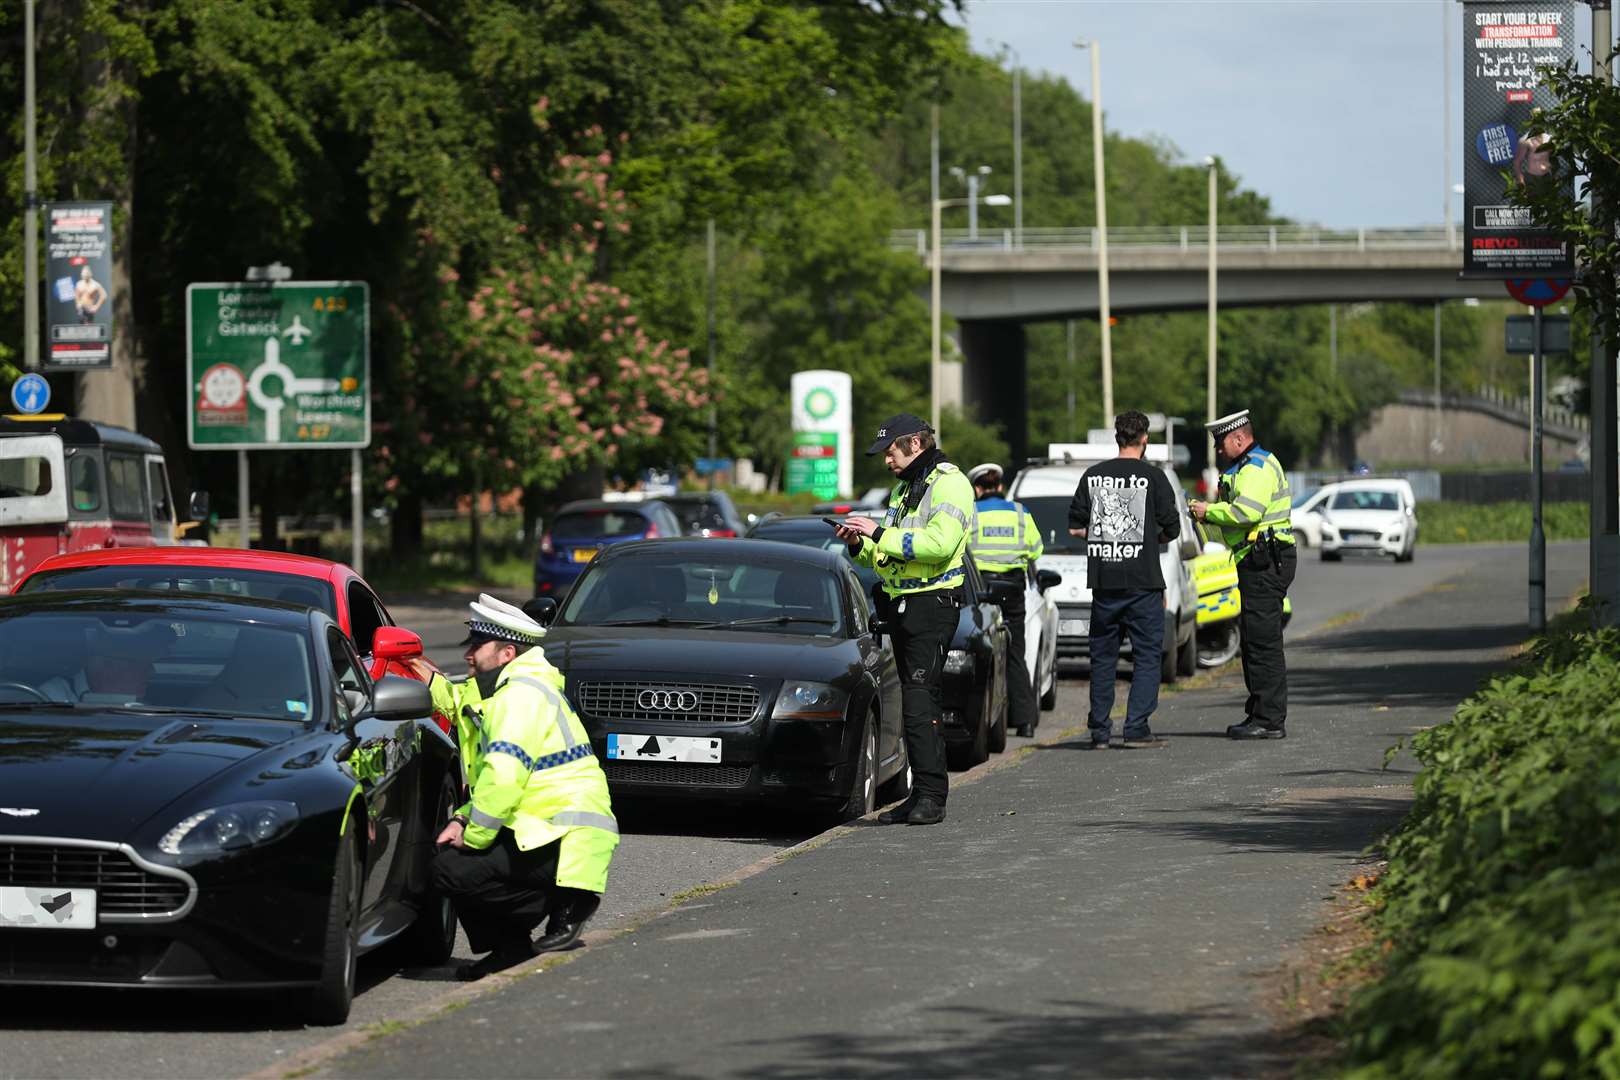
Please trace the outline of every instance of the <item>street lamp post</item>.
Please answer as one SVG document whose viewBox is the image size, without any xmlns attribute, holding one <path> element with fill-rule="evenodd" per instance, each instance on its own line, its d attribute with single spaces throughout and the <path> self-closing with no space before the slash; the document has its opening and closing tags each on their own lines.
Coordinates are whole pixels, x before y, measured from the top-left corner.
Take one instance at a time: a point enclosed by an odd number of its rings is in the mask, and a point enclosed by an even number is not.
<svg viewBox="0 0 1620 1080">
<path fill-rule="evenodd" d="M 38 269 L 36 114 L 34 0 L 24 0 L 25 41 L 24 46 L 25 85 L 24 122 L 24 260 L 24 368 L 35 372 L 40 366 L 40 299 Z"/>
<path fill-rule="evenodd" d="M 1216 420 L 1217 350 L 1217 231 L 1218 209 L 1218 162 L 1212 155 L 1203 160 L 1208 170 L 1208 235 L 1207 338 L 1206 420 Z M 1207 460 L 1205 473 L 1206 497 L 1213 498 L 1217 480 L 1216 458 L 1213 434 L 1207 434 Z"/>
<path fill-rule="evenodd" d="M 940 392 L 942 329 L 941 290 L 942 260 L 941 227 L 942 210 L 946 208 L 974 204 L 978 199 L 975 188 L 974 199 L 935 199 L 932 204 L 931 225 L 931 369 L 930 377 L 931 399 L 930 423 L 937 436 L 940 431 Z M 993 194 L 982 197 L 987 206 L 1008 206 L 1012 198 L 1003 194 Z"/>
<path fill-rule="evenodd" d="M 1016 250 L 1023 250 L 1023 219 L 1024 207 L 1022 193 L 1021 132 L 1021 55 L 1009 46 L 1014 62 L 1012 77 L 1014 154 L 1013 159 L 1014 185 L 1014 245 Z"/>
<path fill-rule="evenodd" d="M 1100 42 L 1081 39 L 1076 41 L 1075 47 L 1089 49 L 1091 69 L 1091 96 L 1098 249 L 1099 291 L 1102 369 L 1103 422 L 1111 425 L 1114 414 L 1111 345 L 1108 250 L 1103 138 L 1103 113 L 1100 77 Z"/>
</svg>

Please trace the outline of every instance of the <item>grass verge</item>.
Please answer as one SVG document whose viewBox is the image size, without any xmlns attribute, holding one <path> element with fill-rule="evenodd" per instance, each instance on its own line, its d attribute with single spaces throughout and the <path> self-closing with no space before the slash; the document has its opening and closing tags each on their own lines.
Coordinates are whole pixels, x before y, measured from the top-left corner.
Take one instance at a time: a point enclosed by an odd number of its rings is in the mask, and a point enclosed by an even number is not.
<svg viewBox="0 0 1620 1080">
<path fill-rule="evenodd" d="M 1417 504 L 1420 545 L 1483 542 L 1526 542 L 1531 529 L 1531 510 L 1528 502 L 1481 504 L 1436 501 Z M 1543 504 L 1543 530 L 1548 541 L 1577 540 L 1588 537 L 1590 508 L 1586 502 L 1557 502 Z"/>
</svg>

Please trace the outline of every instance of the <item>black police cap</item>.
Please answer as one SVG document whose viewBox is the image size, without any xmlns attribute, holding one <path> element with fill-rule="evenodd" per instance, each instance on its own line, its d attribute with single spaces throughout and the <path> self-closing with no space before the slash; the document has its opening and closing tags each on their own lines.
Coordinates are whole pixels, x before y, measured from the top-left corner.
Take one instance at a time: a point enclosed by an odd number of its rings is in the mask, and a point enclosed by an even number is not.
<svg viewBox="0 0 1620 1080">
<path fill-rule="evenodd" d="M 927 422 L 911 414 L 899 414 L 886 421 L 878 430 L 876 439 L 866 453 L 870 457 L 884 452 L 898 438 L 934 431 Z"/>
</svg>

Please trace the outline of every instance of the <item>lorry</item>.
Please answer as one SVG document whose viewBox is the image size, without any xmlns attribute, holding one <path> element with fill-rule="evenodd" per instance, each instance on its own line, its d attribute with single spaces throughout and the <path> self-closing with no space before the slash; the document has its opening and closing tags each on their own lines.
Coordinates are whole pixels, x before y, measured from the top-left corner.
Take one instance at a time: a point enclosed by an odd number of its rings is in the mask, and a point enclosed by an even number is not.
<svg viewBox="0 0 1620 1080">
<path fill-rule="evenodd" d="M 190 520 L 181 521 L 171 491 L 164 452 L 155 441 L 121 427 L 55 414 L 0 416 L 0 593 L 6 593 L 36 565 L 52 555 L 108 548 L 180 544 L 208 510 L 206 493 L 192 493 L 188 508 Z"/>
</svg>

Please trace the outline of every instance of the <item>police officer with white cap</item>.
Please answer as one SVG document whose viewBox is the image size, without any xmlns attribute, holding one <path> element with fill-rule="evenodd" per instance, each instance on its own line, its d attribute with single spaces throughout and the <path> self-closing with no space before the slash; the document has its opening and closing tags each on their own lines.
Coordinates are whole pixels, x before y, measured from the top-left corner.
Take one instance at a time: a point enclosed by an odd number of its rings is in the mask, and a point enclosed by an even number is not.
<svg viewBox="0 0 1620 1080">
<path fill-rule="evenodd" d="M 1029 570 L 1045 551 L 1038 525 L 1024 506 L 1006 499 L 1003 492 L 1003 468 L 997 463 L 983 463 L 969 470 L 968 478 L 975 490 L 975 524 L 969 536 L 969 554 L 991 588 L 1008 624 L 1011 638 L 1006 673 L 1010 724 L 1020 736 L 1031 737 L 1039 721 L 1039 709 L 1033 682 L 1025 659 L 1026 637 L 1026 591 Z"/>
<path fill-rule="evenodd" d="M 1207 422 L 1224 468 L 1219 481 L 1218 502 L 1191 501 L 1192 515 L 1219 528 L 1236 561 L 1241 598 L 1240 629 L 1244 676 L 1248 692 L 1245 721 L 1228 726 L 1227 735 L 1235 739 L 1280 739 L 1286 736 L 1287 684 L 1282 635 L 1283 601 L 1296 573 L 1297 555 L 1290 524 L 1291 492 L 1286 472 L 1277 457 L 1257 444 L 1247 409 Z"/>
<path fill-rule="evenodd" d="M 619 835 L 603 771 L 593 754 L 588 734 L 561 692 L 564 680 L 538 647 L 546 629 L 519 609 L 486 594 L 472 604 L 465 642 L 469 679 L 458 686 L 436 673 L 428 685 L 437 709 L 456 719 L 458 742 L 471 796 L 440 833 L 432 870 L 435 886 L 452 900 L 473 951 L 489 954 L 457 972 L 467 980 L 512 966 L 540 952 L 570 947 L 598 907 Z M 535 942 L 529 935 L 549 913 L 547 933 Z"/>
</svg>

